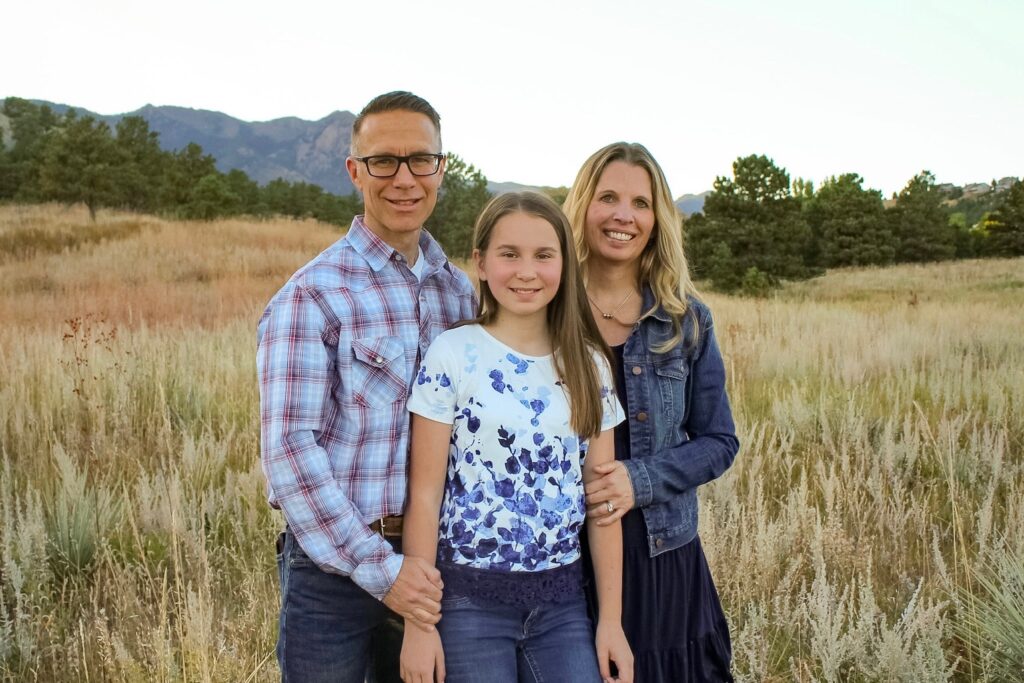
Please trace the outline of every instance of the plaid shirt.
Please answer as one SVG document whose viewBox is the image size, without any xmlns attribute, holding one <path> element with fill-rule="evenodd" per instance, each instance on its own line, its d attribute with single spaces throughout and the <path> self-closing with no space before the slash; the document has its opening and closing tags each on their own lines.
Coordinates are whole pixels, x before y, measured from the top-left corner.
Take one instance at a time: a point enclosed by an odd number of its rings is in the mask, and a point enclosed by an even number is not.
<svg viewBox="0 0 1024 683">
<path fill-rule="evenodd" d="M 395 581 L 403 560 L 384 539 L 367 527 L 374 519 L 402 513 L 406 499 L 409 421 L 406 400 L 418 361 L 433 338 L 459 320 L 475 316 L 475 295 L 468 277 L 448 261 L 439 245 L 424 231 L 419 239 L 425 263 L 421 281 L 411 272 L 403 256 L 369 230 L 358 215 L 346 235 L 298 271 L 271 300 L 259 321 L 257 361 L 261 402 L 261 455 L 271 506 L 280 508 L 303 550 L 322 570 L 347 576 L 380 600 Z"/>
</svg>

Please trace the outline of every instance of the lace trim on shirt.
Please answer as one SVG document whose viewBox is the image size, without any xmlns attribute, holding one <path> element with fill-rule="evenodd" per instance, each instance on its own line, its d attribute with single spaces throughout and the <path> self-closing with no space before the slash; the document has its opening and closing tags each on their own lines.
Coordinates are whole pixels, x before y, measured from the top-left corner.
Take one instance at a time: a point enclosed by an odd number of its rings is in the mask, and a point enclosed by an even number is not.
<svg viewBox="0 0 1024 683">
<path fill-rule="evenodd" d="M 513 571 L 489 570 L 450 563 L 439 563 L 438 568 L 441 572 L 446 596 L 469 597 L 485 603 L 495 602 L 516 607 L 530 607 L 540 604 L 550 604 L 563 602 L 583 596 L 582 561 L 577 561 L 572 564 L 541 571 Z"/>
</svg>

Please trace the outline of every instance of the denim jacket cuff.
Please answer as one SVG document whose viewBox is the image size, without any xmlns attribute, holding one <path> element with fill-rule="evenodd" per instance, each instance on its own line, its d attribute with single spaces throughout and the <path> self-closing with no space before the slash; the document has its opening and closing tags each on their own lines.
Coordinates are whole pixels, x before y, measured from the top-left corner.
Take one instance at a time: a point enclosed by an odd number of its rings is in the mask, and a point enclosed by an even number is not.
<svg viewBox="0 0 1024 683">
<path fill-rule="evenodd" d="M 622 462 L 629 476 L 633 491 L 635 508 L 640 508 L 648 506 L 651 502 L 653 497 L 653 491 L 651 482 L 646 468 L 641 460 L 629 459 Z"/>
</svg>

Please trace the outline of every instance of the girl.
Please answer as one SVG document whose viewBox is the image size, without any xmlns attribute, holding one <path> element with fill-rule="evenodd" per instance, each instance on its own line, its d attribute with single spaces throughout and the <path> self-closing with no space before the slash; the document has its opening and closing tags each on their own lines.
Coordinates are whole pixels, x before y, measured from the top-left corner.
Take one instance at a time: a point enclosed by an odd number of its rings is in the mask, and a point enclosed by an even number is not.
<svg viewBox="0 0 1024 683">
<path fill-rule="evenodd" d="M 475 225 L 473 258 L 480 283 L 479 317 L 440 335 L 429 348 L 413 387 L 409 408 L 413 414 L 409 494 L 404 525 L 404 553 L 437 562 L 445 585 L 439 634 L 407 624 L 401 658 L 403 681 L 419 683 L 436 680 L 502 682 L 611 680 L 611 662 L 617 667 L 619 681 L 632 681 L 632 659 L 621 625 L 621 535 L 619 525 L 589 526 L 600 614 L 594 638 L 583 593 L 579 535 L 585 519 L 584 482 L 593 479 L 596 465 L 613 462 L 612 428 L 624 418 L 614 392 L 607 351 L 588 307 L 567 219 L 550 199 L 535 193 L 510 193 L 491 200 Z"/>
</svg>

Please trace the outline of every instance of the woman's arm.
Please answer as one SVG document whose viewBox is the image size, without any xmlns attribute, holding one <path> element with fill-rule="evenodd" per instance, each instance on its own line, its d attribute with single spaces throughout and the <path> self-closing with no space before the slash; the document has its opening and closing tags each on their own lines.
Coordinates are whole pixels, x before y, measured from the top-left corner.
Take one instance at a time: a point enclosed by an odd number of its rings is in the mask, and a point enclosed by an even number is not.
<svg viewBox="0 0 1024 683">
<path fill-rule="evenodd" d="M 590 551 L 594 568 L 598 606 L 598 617 L 596 645 L 601 673 L 604 680 L 611 680 L 609 661 L 614 662 L 618 670 L 618 681 L 632 682 L 633 657 L 621 625 L 622 607 L 622 546 L 621 525 L 617 523 L 600 526 L 587 516 L 587 529 Z M 584 484 L 588 483 L 598 477 L 595 467 L 614 461 L 614 433 L 611 428 L 591 439 L 583 468 Z"/>
<path fill-rule="evenodd" d="M 739 447 L 725 386 L 725 369 L 709 315 L 701 337 L 700 349 L 694 361 L 690 374 L 692 389 L 688 398 L 689 410 L 685 425 L 689 440 L 681 444 L 664 449 L 649 457 L 635 457 L 622 462 L 632 484 L 636 507 L 643 507 L 655 502 L 662 502 L 681 492 L 709 482 L 719 477 L 731 466 Z"/>
<path fill-rule="evenodd" d="M 417 414 L 412 414 L 409 489 L 403 524 L 403 553 L 408 556 L 421 558 L 433 566 L 436 558 L 439 522 L 439 513 L 443 495 L 452 425 L 434 421 Z M 400 663 L 402 680 L 408 683 L 428 683 L 445 680 L 443 652 L 439 635 L 436 631 L 426 632 L 407 618 Z"/>
</svg>

